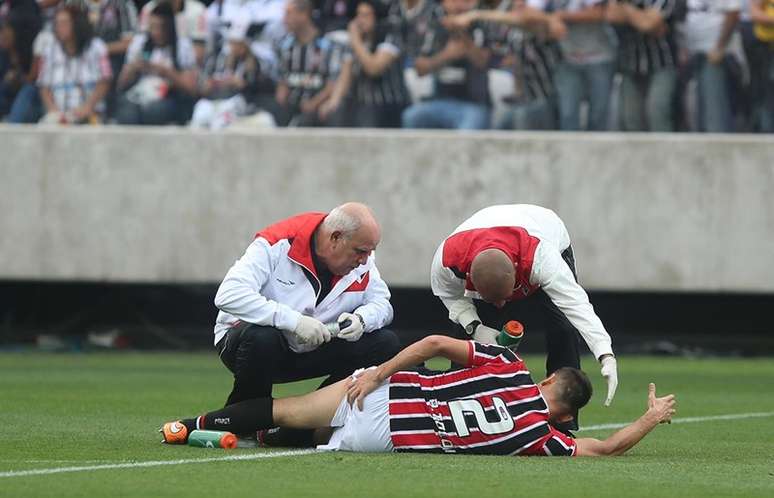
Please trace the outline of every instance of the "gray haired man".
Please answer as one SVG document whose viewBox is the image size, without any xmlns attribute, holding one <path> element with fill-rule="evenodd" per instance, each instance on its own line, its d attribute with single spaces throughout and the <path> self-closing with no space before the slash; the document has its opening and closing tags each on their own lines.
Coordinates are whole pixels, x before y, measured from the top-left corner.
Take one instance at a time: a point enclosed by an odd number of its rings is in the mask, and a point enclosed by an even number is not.
<svg viewBox="0 0 774 498">
<path fill-rule="evenodd" d="M 328 213 L 313 212 L 300 214 L 271 225 L 259 231 L 245 253 L 228 271 L 215 296 L 215 305 L 220 309 L 214 329 L 214 342 L 223 362 L 234 375 L 234 385 L 226 405 L 253 398 L 271 396 L 273 384 L 329 375 L 324 385 L 343 379 L 355 369 L 381 363 L 399 352 L 399 341 L 393 332 L 384 328 L 392 321 L 393 314 L 388 287 L 379 274 L 373 253 L 380 240 L 380 228 L 371 210 L 365 204 L 345 203 Z M 345 325 L 334 339 L 325 324 L 338 323 Z"/>
</svg>

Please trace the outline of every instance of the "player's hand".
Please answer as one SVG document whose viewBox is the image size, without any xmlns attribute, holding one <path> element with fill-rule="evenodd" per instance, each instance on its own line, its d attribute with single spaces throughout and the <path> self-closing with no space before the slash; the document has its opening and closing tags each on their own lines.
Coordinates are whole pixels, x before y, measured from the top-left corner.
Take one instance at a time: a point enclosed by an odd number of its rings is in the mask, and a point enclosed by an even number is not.
<svg viewBox="0 0 774 498">
<path fill-rule="evenodd" d="M 497 330 L 482 324 L 477 327 L 473 335 L 473 339 L 477 342 L 485 344 L 496 344 L 496 340 L 500 332 Z"/>
<path fill-rule="evenodd" d="M 331 335 L 326 326 L 321 322 L 314 318 L 302 315 L 299 320 L 294 332 L 300 343 L 316 347 L 331 340 Z"/>
<path fill-rule="evenodd" d="M 341 329 L 337 336 L 338 338 L 342 338 L 350 342 L 355 342 L 361 337 L 364 332 L 364 328 L 362 320 L 359 315 L 345 312 L 339 315 L 337 322 L 340 324 L 348 319 L 351 322 L 349 326 L 343 329 Z"/>
<path fill-rule="evenodd" d="M 654 383 L 650 383 L 648 391 L 648 413 L 657 420 L 658 423 L 671 423 L 672 416 L 676 413 L 675 404 L 676 406 L 675 396 L 672 394 L 662 397 L 656 398 L 656 387 Z"/>
<path fill-rule="evenodd" d="M 352 376 L 348 387 L 347 400 L 352 407 L 355 402 L 358 408 L 363 411 L 363 401 L 365 397 L 376 389 L 382 382 L 378 377 L 377 368 L 370 368 L 363 371 L 356 377 Z"/>
<path fill-rule="evenodd" d="M 604 402 L 604 406 L 610 406 L 618 386 L 617 363 L 616 358 L 612 355 L 604 355 L 601 359 L 601 373 L 607 382 L 607 396 Z"/>
</svg>

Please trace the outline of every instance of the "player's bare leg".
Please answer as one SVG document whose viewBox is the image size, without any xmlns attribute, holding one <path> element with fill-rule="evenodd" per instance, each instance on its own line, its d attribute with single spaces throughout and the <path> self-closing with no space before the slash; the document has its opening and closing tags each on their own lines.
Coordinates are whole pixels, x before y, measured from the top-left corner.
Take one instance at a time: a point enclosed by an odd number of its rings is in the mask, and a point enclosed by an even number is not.
<svg viewBox="0 0 774 498">
<path fill-rule="evenodd" d="M 273 406 L 273 418 L 276 426 L 287 428 L 310 429 L 329 427 L 339 405 L 346 395 L 349 378 L 347 378 L 321 389 L 304 395 L 285 398 L 275 399 Z"/>
<path fill-rule="evenodd" d="M 160 430 L 163 435 L 163 442 L 174 444 L 185 444 L 190 433 L 197 429 L 228 431 L 237 434 L 254 434 L 259 430 L 280 426 L 293 429 L 313 429 L 329 427 L 339 405 L 346 395 L 349 379 L 344 379 L 336 383 L 308 394 L 274 400 L 270 398 L 258 398 L 241 401 L 221 409 L 209 412 L 199 417 L 166 423 Z"/>
</svg>

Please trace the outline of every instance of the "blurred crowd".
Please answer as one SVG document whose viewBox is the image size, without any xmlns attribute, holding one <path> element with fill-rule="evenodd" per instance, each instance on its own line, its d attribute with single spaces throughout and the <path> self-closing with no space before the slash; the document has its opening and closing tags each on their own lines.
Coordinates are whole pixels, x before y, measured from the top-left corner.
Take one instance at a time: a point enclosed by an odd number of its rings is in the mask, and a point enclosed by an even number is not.
<svg viewBox="0 0 774 498">
<path fill-rule="evenodd" d="M 774 132 L 774 0 L 208 0 L 0 0 L 0 117 L 9 123 L 183 125 L 216 130 L 231 126 L 334 126 L 469 129 Z"/>
</svg>

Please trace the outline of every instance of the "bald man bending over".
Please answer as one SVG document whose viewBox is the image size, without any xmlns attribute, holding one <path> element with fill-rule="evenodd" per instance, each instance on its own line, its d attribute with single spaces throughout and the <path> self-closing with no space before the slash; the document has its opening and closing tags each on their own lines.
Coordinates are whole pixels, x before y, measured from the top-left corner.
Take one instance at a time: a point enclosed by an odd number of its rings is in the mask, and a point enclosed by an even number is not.
<svg viewBox="0 0 774 498">
<path fill-rule="evenodd" d="M 228 271 L 215 296 L 215 304 L 219 310 L 214 330 L 214 342 L 222 361 L 234 375 L 233 388 L 226 402 L 226 406 L 248 399 L 271 396 L 273 384 L 328 375 L 324 386 L 344 378 L 355 369 L 381 363 L 399 352 L 399 340 L 393 332 L 384 328 L 392 321 L 393 313 L 389 290 L 376 267 L 374 252 L 380 240 L 380 227 L 370 209 L 363 204 L 350 202 L 333 209 L 330 213 L 313 212 L 300 214 L 271 225 L 259 231 L 245 253 Z M 325 323 L 348 324 L 333 338 Z"/>
<path fill-rule="evenodd" d="M 524 306 L 540 306 L 543 312 L 543 326 L 546 331 L 548 375 L 563 367 L 580 368 L 578 334 L 584 339 L 592 353 L 601 363 L 602 374 L 608 381 L 608 390 L 605 404 L 609 406 L 617 387 L 617 367 L 609 335 L 595 313 L 586 293 L 576 280 L 575 263 L 569 235 L 563 222 L 553 211 L 537 206 L 521 204 L 492 206 L 481 210 L 463 223 L 439 246 L 432 263 L 431 284 L 434 294 L 440 298 L 449 311 L 450 320 L 460 325 L 464 333 L 477 341 L 490 344 L 495 342 L 499 330 L 509 319 L 523 319 Z M 577 419 L 561 428 L 577 429 Z"/>
</svg>

